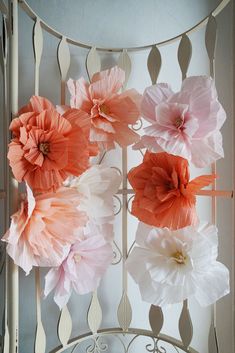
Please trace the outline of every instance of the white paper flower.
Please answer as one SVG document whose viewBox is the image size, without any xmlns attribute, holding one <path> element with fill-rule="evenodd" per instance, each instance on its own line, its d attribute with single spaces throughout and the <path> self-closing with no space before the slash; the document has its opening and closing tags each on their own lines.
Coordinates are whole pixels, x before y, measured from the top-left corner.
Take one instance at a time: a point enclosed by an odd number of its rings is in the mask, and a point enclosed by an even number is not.
<svg viewBox="0 0 235 353">
<path fill-rule="evenodd" d="M 108 222 L 113 221 L 114 216 L 114 212 L 113 195 L 117 192 L 121 182 L 121 176 L 115 168 L 108 167 L 101 165 L 92 166 L 80 176 L 78 178 L 74 178 L 70 183 L 70 186 L 76 187 L 80 194 L 83 196 L 80 202 L 79 209 L 85 211 L 89 218 L 93 220 L 96 224 L 103 224 Z"/>
<path fill-rule="evenodd" d="M 143 300 L 158 306 L 162 306 L 181 302 L 185 299 L 194 296 L 201 306 L 206 306 L 212 304 L 220 298 L 229 293 L 229 271 L 225 266 L 216 260 L 218 253 L 218 242 L 217 229 L 214 225 L 206 224 L 202 224 L 196 227 L 189 226 L 175 231 L 172 231 L 166 228 L 153 228 L 140 222 L 136 236 L 136 241 L 139 247 L 134 247 L 126 263 L 127 269 L 139 287 L 141 294 Z"/>
</svg>

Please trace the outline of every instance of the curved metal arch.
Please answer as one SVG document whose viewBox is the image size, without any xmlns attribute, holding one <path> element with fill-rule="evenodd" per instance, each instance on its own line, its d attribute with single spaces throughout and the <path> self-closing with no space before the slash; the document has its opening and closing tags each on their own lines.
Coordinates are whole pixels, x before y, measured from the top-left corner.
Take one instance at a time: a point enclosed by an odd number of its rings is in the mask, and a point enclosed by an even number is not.
<svg viewBox="0 0 235 353">
<path fill-rule="evenodd" d="M 65 38 L 67 42 L 73 45 L 83 48 L 87 49 L 91 49 L 92 47 L 96 47 L 96 50 L 107 52 L 122 52 L 124 48 L 129 51 L 139 51 L 149 49 L 154 46 L 163 46 L 170 43 L 174 42 L 178 40 L 185 34 L 190 34 L 202 27 L 205 26 L 210 16 L 217 16 L 225 7 L 231 0 L 222 0 L 216 8 L 209 13 L 209 15 L 204 18 L 199 22 L 195 25 L 190 28 L 186 31 L 176 36 L 166 40 L 156 43 L 148 44 L 143 46 L 123 48 L 113 48 L 97 47 L 94 45 L 89 45 L 85 43 L 80 42 L 72 38 L 65 36 L 61 33 L 50 26 L 45 22 L 41 19 L 37 15 L 25 0 L 18 0 L 19 3 L 23 10 L 27 13 L 29 17 L 35 21 L 39 18 L 42 28 L 52 35 L 60 39 Z"/>
<path fill-rule="evenodd" d="M 178 340 L 170 336 L 164 334 L 160 334 L 156 338 L 152 331 L 148 330 L 143 330 L 136 328 L 129 328 L 128 331 L 124 331 L 120 328 L 109 328 L 105 329 L 98 330 L 97 334 L 93 334 L 90 332 L 84 334 L 76 337 L 72 339 L 68 342 L 66 346 L 61 346 L 63 345 L 58 346 L 50 351 L 49 353 L 63 353 L 66 349 L 71 348 L 79 343 L 83 342 L 91 338 L 97 338 L 97 336 L 102 337 L 112 335 L 133 335 L 137 337 L 142 336 L 154 338 L 172 345 L 173 346 L 178 348 L 184 352 L 189 353 L 200 353 L 191 347 L 185 347 L 180 340 Z"/>
</svg>

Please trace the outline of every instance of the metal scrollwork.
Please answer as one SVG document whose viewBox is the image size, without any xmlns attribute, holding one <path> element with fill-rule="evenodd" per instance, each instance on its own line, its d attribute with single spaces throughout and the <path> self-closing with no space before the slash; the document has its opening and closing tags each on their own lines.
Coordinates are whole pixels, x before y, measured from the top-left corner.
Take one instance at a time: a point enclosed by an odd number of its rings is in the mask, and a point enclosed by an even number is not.
<svg viewBox="0 0 235 353">
<path fill-rule="evenodd" d="M 114 197 L 114 201 L 116 200 L 117 201 L 116 204 L 114 203 L 114 214 L 115 216 L 119 214 L 121 212 L 122 208 L 122 203 L 120 199 L 117 195 L 112 196 Z"/>
<path fill-rule="evenodd" d="M 138 119 L 136 123 L 132 125 L 132 129 L 135 131 L 139 131 L 143 126 L 143 122 L 142 119 Z"/>
<path fill-rule="evenodd" d="M 112 265 L 116 265 L 121 262 L 121 261 L 123 257 L 120 249 L 116 243 L 117 242 L 113 241 L 113 258 Z"/>
<path fill-rule="evenodd" d="M 86 349 L 86 353 L 98 353 L 107 351 L 108 347 L 108 344 L 105 343 L 101 341 L 99 336 L 97 337 L 93 340 L 93 344 L 89 345 Z"/>
</svg>

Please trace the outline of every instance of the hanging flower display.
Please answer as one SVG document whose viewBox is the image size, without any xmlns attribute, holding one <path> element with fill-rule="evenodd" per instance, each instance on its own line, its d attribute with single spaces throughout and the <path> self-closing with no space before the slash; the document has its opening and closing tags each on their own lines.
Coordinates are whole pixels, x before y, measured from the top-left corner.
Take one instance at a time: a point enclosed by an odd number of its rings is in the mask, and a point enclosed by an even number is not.
<svg viewBox="0 0 235 353">
<path fill-rule="evenodd" d="M 7 242 L 7 251 L 17 265 L 19 266 L 28 274 L 33 266 L 40 266 L 44 267 L 53 266 L 59 266 L 68 252 L 71 244 L 75 242 L 79 228 L 84 226 L 87 221 L 87 217 L 85 213 L 76 209 L 79 202 L 80 194 L 74 189 L 70 188 L 61 188 L 55 193 L 44 193 L 34 197 L 30 188 L 27 186 L 27 198 L 21 202 L 20 209 L 13 215 L 10 228 L 2 239 Z"/>
<path fill-rule="evenodd" d="M 68 255 L 59 268 L 54 268 L 49 271 L 45 278 L 45 286 L 44 293 L 46 297 L 53 289 L 55 290 L 54 299 L 61 310 L 67 303 L 73 290 L 79 294 L 85 294 L 94 291 L 98 286 L 101 279 L 113 259 L 112 246 L 108 243 L 100 232 L 98 227 L 89 223 L 84 230 L 86 235 L 82 234 L 72 246 Z"/>
<path fill-rule="evenodd" d="M 180 157 L 174 156 L 164 152 L 160 153 L 154 153 L 146 152 L 143 162 L 138 166 L 134 168 L 129 172 L 128 177 L 130 183 L 134 189 L 135 195 L 132 205 L 131 213 L 144 223 L 158 227 L 167 227 L 171 229 L 176 229 L 184 227 L 188 225 L 195 225 L 198 220 L 195 207 L 196 203 L 196 193 L 202 188 L 211 184 L 216 176 L 210 175 L 203 175 L 189 181 L 189 170 L 188 161 Z"/>
<path fill-rule="evenodd" d="M 26 181 L 31 188 L 36 192 L 40 192 L 55 191 L 69 175 L 79 175 L 89 167 L 89 157 L 88 142 L 81 128 L 75 123 L 74 112 L 66 111 L 66 118 L 60 115 L 49 101 L 42 97 L 33 96 L 28 105 L 21 109 L 19 116 L 12 121 L 10 128 L 13 134 L 13 138 L 9 146 L 8 158 L 14 175 L 19 182 Z"/>
<path fill-rule="evenodd" d="M 220 298 L 229 293 L 229 271 L 224 265 L 217 261 L 218 243 L 217 229 L 214 225 L 206 224 L 202 224 L 195 227 L 191 226 L 174 231 L 164 228 L 152 228 L 140 222 L 137 232 L 136 241 L 138 246 L 133 249 L 127 260 L 126 265 L 129 272 L 139 287 L 142 298 L 145 301 L 158 306 L 163 306 L 181 302 L 186 299 L 193 297 L 198 301 L 200 305 L 205 306 L 212 304 Z"/>
<path fill-rule="evenodd" d="M 184 79 L 180 92 L 174 93 L 168 84 L 158 84 L 150 87 L 145 90 L 141 106 L 141 110 L 144 118 L 152 124 L 144 129 L 145 134 L 141 139 L 141 143 L 136 145 L 136 148 L 142 147 L 146 147 L 152 152 L 160 152 L 164 151 L 187 159 L 193 163 L 196 167 L 203 167 L 209 165 L 223 156 L 222 140 L 222 136 L 219 130 L 225 121 L 226 115 L 224 109 L 218 101 L 217 93 L 214 82 L 211 78 L 204 76 L 195 76 Z"/>
<path fill-rule="evenodd" d="M 139 105 L 141 96 L 133 89 L 120 93 L 119 92 L 125 80 L 125 72 L 116 66 L 111 69 L 96 73 L 92 78 L 90 85 L 82 78 L 76 81 L 68 80 L 68 86 L 71 96 L 70 104 L 72 108 L 77 108 L 89 114 L 91 126 L 90 129 L 90 141 L 97 142 L 101 149 L 109 150 L 115 148 L 115 142 L 123 147 L 133 144 L 139 140 L 139 135 L 132 130 L 128 125 L 136 123 L 140 116 Z"/>
</svg>

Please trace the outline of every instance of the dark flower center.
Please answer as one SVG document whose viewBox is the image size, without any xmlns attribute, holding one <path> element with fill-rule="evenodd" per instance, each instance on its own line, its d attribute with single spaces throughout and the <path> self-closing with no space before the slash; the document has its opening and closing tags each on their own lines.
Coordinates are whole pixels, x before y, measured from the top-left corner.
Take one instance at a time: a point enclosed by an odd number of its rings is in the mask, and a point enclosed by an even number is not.
<svg viewBox="0 0 235 353">
<path fill-rule="evenodd" d="M 172 257 L 175 262 L 179 264 L 185 264 L 187 259 L 188 258 L 184 255 L 183 255 L 181 251 L 179 251 L 175 252 L 173 255 L 172 253 Z"/>
<path fill-rule="evenodd" d="M 47 142 L 43 142 L 39 144 L 39 148 L 40 152 L 44 155 L 47 155 L 50 151 L 50 144 Z"/>
<path fill-rule="evenodd" d="M 109 114 L 110 111 L 108 107 L 106 106 L 108 105 L 103 104 L 99 106 L 99 108 L 100 112 L 106 115 Z"/>
<path fill-rule="evenodd" d="M 182 127 L 184 120 L 183 121 L 182 117 L 177 117 L 175 120 L 175 126 L 177 129 Z"/>
</svg>

